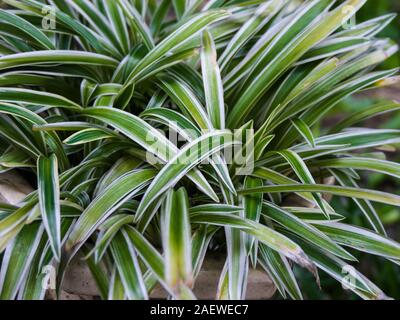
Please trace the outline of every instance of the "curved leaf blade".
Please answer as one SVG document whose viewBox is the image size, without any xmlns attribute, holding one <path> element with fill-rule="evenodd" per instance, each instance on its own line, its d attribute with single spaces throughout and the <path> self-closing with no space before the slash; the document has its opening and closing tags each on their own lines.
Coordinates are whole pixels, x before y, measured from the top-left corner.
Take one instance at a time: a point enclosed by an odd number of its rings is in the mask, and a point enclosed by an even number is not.
<svg viewBox="0 0 400 320">
<path fill-rule="evenodd" d="M 38 162 L 38 187 L 39 205 L 44 225 L 49 238 L 53 253 L 56 260 L 59 260 L 61 256 L 61 228 L 60 205 L 60 191 L 58 173 L 58 163 L 57 158 L 54 154 L 49 157 L 39 157 Z"/>
</svg>

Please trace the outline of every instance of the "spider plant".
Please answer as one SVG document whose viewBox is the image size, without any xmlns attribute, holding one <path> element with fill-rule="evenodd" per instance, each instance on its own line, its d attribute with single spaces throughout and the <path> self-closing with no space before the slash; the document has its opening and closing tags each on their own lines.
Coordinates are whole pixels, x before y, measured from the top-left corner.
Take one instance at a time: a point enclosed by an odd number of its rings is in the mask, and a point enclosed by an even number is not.
<svg viewBox="0 0 400 320">
<path fill-rule="evenodd" d="M 367 0 L 332 1 L 250 0 L 92 0 L 2 0 L 8 7 L 0 11 L 0 130 L 3 152 L 0 158 L 1 171 L 15 170 L 37 179 L 37 189 L 17 205 L 0 204 L 0 299 L 42 299 L 45 295 L 45 268 L 50 266 L 56 270 L 56 289 L 60 292 L 65 271 L 73 258 L 83 258 L 92 272 L 103 299 L 147 299 L 156 285 L 160 284 L 173 299 L 195 299 L 193 289 L 207 252 L 217 250 L 225 263 L 215 295 L 219 299 L 244 299 L 249 270 L 259 267 L 267 273 L 283 298 L 301 299 L 302 295 L 293 270 L 295 265 L 309 270 L 318 282 L 318 272 L 325 272 L 364 299 L 386 299 L 385 293 L 354 268 L 348 275 L 349 267 L 357 263 L 351 251 L 359 250 L 400 264 L 400 244 L 388 238 L 373 202 L 400 207 L 399 195 L 361 188 L 360 172 L 377 172 L 400 178 L 400 164 L 387 161 L 383 152 L 400 143 L 400 130 L 376 130 L 358 127 L 360 122 L 375 115 L 400 109 L 397 102 L 380 103 L 353 114 L 331 128 L 319 128 L 320 121 L 340 102 L 354 93 L 396 82 L 396 70 L 374 71 L 375 67 L 397 51 L 396 43 L 376 36 L 395 16 L 390 14 L 350 26 L 348 22 Z M 334 195 L 355 203 L 363 213 L 370 229 L 348 224 L 345 212 L 336 212 L 327 195 Z M 178 133 L 177 142 L 166 133 Z"/>
</svg>

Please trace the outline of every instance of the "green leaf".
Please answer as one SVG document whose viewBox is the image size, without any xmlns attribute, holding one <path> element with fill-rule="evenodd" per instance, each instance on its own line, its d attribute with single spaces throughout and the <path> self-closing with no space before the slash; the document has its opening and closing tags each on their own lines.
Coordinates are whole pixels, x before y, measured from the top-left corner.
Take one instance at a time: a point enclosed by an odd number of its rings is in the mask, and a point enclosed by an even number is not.
<svg viewBox="0 0 400 320">
<path fill-rule="evenodd" d="M 326 155 L 334 153 L 335 154 L 341 152 L 358 150 L 366 148 L 370 148 L 387 144 L 400 143 L 400 130 L 370 129 L 360 129 L 358 130 L 352 130 L 341 133 L 325 136 L 315 139 L 316 144 L 321 147 L 320 151 L 312 151 L 308 146 L 302 145 L 295 146 L 291 149 L 296 152 L 304 159 Z M 307 157 L 303 155 L 307 153 Z M 332 146 L 336 146 L 333 149 Z"/>
<path fill-rule="evenodd" d="M 137 259 L 135 250 L 130 240 L 125 232 L 119 232 L 111 242 L 110 246 L 112 255 L 114 259 L 116 266 L 128 299 L 133 300 L 148 299 L 148 295 L 144 283 L 139 264 Z"/>
<path fill-rule="evenodd" d="M 312 185 L 304 184 L 299 184 L 297 185 L 287 185 L 271 186 L 267 186 L 256 188 L 245 189 L 238 192 L 238 193 L 243 195 L 262 192 L 263 193 L 269 193 L 314 192 L 330 193 L 330 194 L 347 197 L 351 197 L 384 203 L 395 206 L 400 206 L 400 196 L 395 195 L 388 193 L 372 190 L 356 188 L 335 186 L 331 185 L 322 185 L 316 184 Z"/>
<path fill-rule="evenodd" d="M 307 125 L 305 122 L 300 119 L 295 119 L 297 120 L 292 121 L 293 124 L 296 129 L 300 134 L 306 141 L 310 146 L 314 148 L 315 146 L 315 142 L 313 134 L 311 130 Z"/>
<path fill-rule="evenodd" d="M 93 128 L 88 128 L 90 129 L 85 129 L 78 132 L 72 135 L 65 140 L 64 141 L 65 144 L 72 145 L 79 145 L 110 138 L 115 138 L 116 136 L 113 132 L 109 132 L 108 130 Z"/>
<path fill-rule="evenodd" d="M 285 150 L 283 151 L 279 151 L 278 154 L 285 158 L 292 168 L 296 174 L 304 184 L 315 184 L 315 181 L 310 172 L 307 166 L 298 154 L 290 150 Z M 320 193 L 317 193 L 313 195 L 316 202 L 320 208 L 325 214 L 328 219 L 329 215 L 323 201 L 322 197 Z"/>
<path fill-rule="evenodd" d="M 93 249 L 89 252 L 88 256 L 90 256 L 94 253 L 95 255 L 94 260 L 95 258 L 95 263 L 99 263 L 103 257 L 111 241 L 115 235 L 124 225 L 129 224 L 133 222 L 133 216 L 129 215 L 124 215 L 115 215 L 111 217 L 103 223 L 100 227 L 100 232 L 97 238 L 96 244 Z"/>
<path fill-rule="evenodd" d="M 364 4 L 366 0 L 347 0 L 332 11 L 318 16 L 318 20 L 308 28 L 307 28 L 296 37 L 292 36 L 293 38 L 288 41 L 283 37 L 274 42 L 286 40 L 285 47 L 278 54 L 267 63 L 258 67 L 254 67 L 248 78 L 249 80 L 244 87 L 244 91 L 237 93 L 240 97 L 233 107 L 227 120 L 228 127 L 235 127 L 242 122 L 245 118 L 252 110 L 257 102 L 261 99 L 263 95 L 279 77 L 285 71 L 305 53 L 312 47 L 334 31 L 343 24 L 343 22 L 352 17 L 357 10 Z M 311 2 L 308 9 L 311 13 L 314 9 L 313 6 L 325 6 L 331 1 L 319 1 L 315 2 Z M 349 6 L 353 8 L 351 11 L 342 9 Z M 283 33 L 293 25 L 289 24 L 282 32 Z M 307 23 L 307 19 L 303 18 L 303 23 Z M 300 13 L 297 19 L 301 19 Z"/>
<path fill-rule="evenodd" d="M 223 204 L 204 204 L 206 205 L 201 205 L 193 207 L 190 208 L 190 214 L 195 214 L 199 213 L 203 214 L 224 213 L 231 213 L 229 214 L 238 213 L 244 210 L 243 209 L 243 208 L 231 205 Z"/>
<path fill-rule="evenodd" d="M 41 211 L 43 222 L 47 232 L 55 259 L 59 261 L 61 254 L 61 237 L 60 206 L 60 193 L 58 173 L 58 165 L 57 158 L 54 154 L 49 157 L 39 157 L 38 162 L 38 190 L 40 211 Z"/>
<path fill-rule="evenodd" d="M 0 57 L 0 70 L 24 66 L 43 65 L 53 64 L 55 63 L 64 64 L 89 65 L 111 67 L 116 67 L 118 63 L 116 60 L 107 56 L 99 54 L 82 51 L 62 50 L 46 50 L 44 51 L 37 51 L 13 54 L 14 55 L 7 55 Z"/>
<path fill-rule="evenodd" d="M 180 64 L 186 60 L 188 60 L 197 56 L 198 51 L 197 49 L 189 48 L 189 49 L 177 52 L 170 55 L 166 55 L 166 56 L 161 58 L 155 63 L 150 66 L 145 74 L 141 75 L 140 79 L 135 77 L 133 82 L 140 83 L 154 76 L 156 76 L 165 70 L 172 69 L 172 67 Z M 122 91 L 119 96 L 123 96 L 124 91 Z M 117 107 L 120 105 L 116 103 Z"/>
<path fill-rule="evenodd" d="M 166 137 L 157 130 L 141 119 L 129 113 L 120 110 L 107 108 L 92 108 L 84 110 L 84 114 L 102 121 L 110 125 L 123 133 L 132 140 L 140 145 L 152 155 L 155 154 L 161 161 L 166 162 L 174 156 L 175 156 L 178 150 L 174 144 L 169 141 Z M 212 188 L 199 171 L 194 170 L 194 172 L 190 172 L 188 175 L 191 180 L 196 183 L 197 187 L 213 199 L 216 200 L 217 198 Z M 158 161 L 152 157 L 151 158 L 150 162 Z"/>
<path fill-rule="evenodd" d="M 325 223 L 327 222 L 326 217 L 322 211 L 318 208 L 295 207 L 283 207 L 281 208 L 287 212 L 289 212 L 302 220 L 307 223 L 312 224 L 316 224 Z M 330 216 L 330 220 L 328 221 L 332 221 L 337 222 L 345 219 L 345 217 L 335 212 L 329 212 Z"/>
<path fill-rule="evenodd" d="M 300 183 L 276 171 L 263 167 L 259 167 L 254 170 L 253 175 L 254 176 L 273 183 L 274 184 L 282 185 L 291 184 L 298 184 Z M 308 201 L 312 203 L 314 203 L 314 199 L 311 193 L 298 193 L 299 196 Z"/>
<path fill-rule="evenodd" d="M 13 88 L 0 88 L 0 100 L 11 102 L 19 103 L 32 104 L 36 104 L 45 106 L 50 107 L 63 107 L 68 108 L 73 110 L 77 110 L 82 109 L 80 105 L 62 96 L 50 93 L 27 89 Z"/>
<path fill-rule="evenodd" d="M 319 168 L 337 168 L 341 169 L 350 168 L 358 170 L 365 170 L 382 173 L 396 178 L 400 178 L 400 165 L 394 162 L 383 160 L 359 157 L 342 157 L 338 158 L 314 161 L 310 164 Z"/>
<path fill-rule="evenodd" d="M 27 273 L 43 233 L 43 226 L 39 223 L 34 223 L 23 228 L 13 241 L 7 248 L 2 260 L 0 276 L 0 299 L 5 300 L 14 300 L 19 289 Z"/>
<path fill-rule="evenodd" d="M 125 86 L 131 85 L 132 79 L 139 78 L 143 75 L 147 73 L 147 69 L 151 67 L 157 60 L 167 53 L 175 49 L 201 31 L 210 24 L 223 19 L 228 15 L 226 11 L 218 10 L 220 11 L 208 11 L 197 15 L 178 28 L 171 34 L 159 43 L 136 65 L 129 76 Z"/>
<path fill-rule="evenodd" d="M 30 264 L 29 270 L 27 272 L 26 277 L 21 286 L 18 293 L 18 300 L 43 300 L 45 297 L 46 289 L 43 285 L 43 281 L 48 280 L 48 274 L 52 271 L 52 267 L 53 266 L 49 265 L 42 267 L 41 260 L 43 252 L 47 246 L 48 242 L 46 237 L 42 237 L 35 254 Z M 44 230 L 42 227 L 42 231 Z"/>
<path fill-rule="evenodd" d="M 108 300 L 118 300 L 120 301 L 125 299 L 125 293 L 122 281 L 116 267 L 114 267 L 111 277 L 110 282 L 109 291 L 107 296 Z"/>
<path fill-rule="evenodd" d="M 187 118 L 176 111 L 164 108 L 152 108 L 145 111 L 140 116 L 144 118 L 149 118 L 155 121 L 166 125 L 170 128 L 178 133 L 188 141 L 190 142 L 195 139 L 201 137 L 201 131 Z M 210 161 L 211 165 L 222 182 L 231 192 L 236 193 L 235 188 L 232 181 L 226 164 L 224 159 L 218 155 L 215 155 L 215 161 Z"/>
<path fill-rule="evenodd" d="M 228 270 L 228 261 L 226 261 L 222 270 L 221 273 L 219 280 L 217 289 L 216 300 L 229 300 L 229 290 L 228 283 L 229 285 Z"/>
<path fill-rule="evenodd" d="M 43 266 L 57 267 L 57 294 L 61 293 L 62 281 L 67 267 L 78 252 L 83 252 L 102 299 L 145 299 L 160 285 L 170 299 L 196 299 L 192 290 L 208 252 L 223 249 L 225 265 L 219 274 L 217 299 L 245 299 L 250 268 L 262 267 L 272 280 L 283 298 L 303 299 L 290 259 L 311 271 L 318 281 L 317 267 L 364 299 L 386 299 L 385 293 L 343 260 L 355 260 L 346 247 L 383 257 L 399 265 L 400 244 L 388 238 L 373 202 L 400 207 L 400 197 L 394 192 L 362 189 L 360 171 L 369 171 L 400 179 L 400 167 L 395 161 L 387 161 L 382 151 L 394 151 L 400 141 L 400 130 L 362 129 L 357 125 L 375 116 L 398 110 L 397 101 L 367 102 L 363 108 L 353 111 L 337 124 L 326 127 L 326 120 L 352 94 L 398 83 L 397 69 L 385 70 L 383 63 L 398 51 L 398 44 L 378 35 L 395 17 L 389 14 L 346 28 L 342 28 L 367 0 L 267 0 L 106 0 L 3 0 L 0 16 L 0 173 L 16 170 L 37 183 L 37 189 L 14 205 L 0 204 L 0 294 L 12 299 L 44 299 Z M 354 202 L 364 220 L 375 232 L 357 227 L 354 219 L 346 220 L 327 201 L 330 194 Z M 34 236 L 35 227 L 41 235 Z"/>
<path fill-rule="evenodd" d="M 325 252 L 323 252 L 316 247 L 310 244 L 304 244 L 303 241 L 302 246 L 307 254 L 315 263 L 320 269 L 324 271 L 347 288 L 352 291 L 365 300 L 384 300 L 389 298 L 379 288 L 368 279 L 349 264 L 330 254 Z M 344 276 L 353 277 L 354 281 L 344 281 Z"/>
<path fill-rule="evenodd" d="M 247 219 L 257 222 L 259 222 L 261 216 L 262 202 L 263 198 L 263 194 L 254 194 L 243 197 L 244 217 Z M 246 246 L 247 250 L 251 255 L 253 265 L 257 265 L 257 261 L 258 243 L 254 237 L 247 237 Z M 261 179 L 257 178 L 250 177 L 246 177 L 244 183 L 246 188 L 258 187 L 263 186 L 263 182 Z"/>
<path fill-rule="evenodd" d="M 219 67 L 217 61 L 217 55 L 215 45 L 213 39 L 208 31 L 204 31 L 202 37 L 202 44 L 201 59 L 203 78 L 206 104 L 209 117 L 214 128 L 219 129 L 225 129 L 225 117 L 224 92 Z"/>
<path fill-rule="evenodd" d="M 184 80 L 180 79 L 175 76 L 168 76 L 164 75 L 159 77 L 161 87 L 179 107 L 182 113 L 184 113 L 189 118 L 193 119 L 200 129 L 212 129 L 213 125 L 210 118 L 207 114 L 203 107 L 201 102 L 194 91 Z"/>
<path fill-rule="evenodd" d="M 400 110 L 400 104 L 396 102 L 387 102 L 385 101 L 369 107 L 365 110 L 354 113 L 337 124 L 335 126 L 332 130 L 333 133 L 338 132 L 355 124 L 366 120 L 373 117 L 391 112 Z"/>
<path fill-rule="evenodd" d="M 227 227 L 225 230 L 225 234 L 227 250 L 228 274 L 228 289 L 229 299 L 234 300 L 240 300 L 244 299 L 244 295 L 246 290 L 247 280 L 249 265 L 247 252 L 245 246 L 245 235 L 235 228 L 231 228 Z"/>
<path fill-rule="evenodd" d="M 66 246 L 66 250 L 70 252 L 73 248 L 75 252 L 82 244 L 96 229 L 105 219 L 118 209 L 126 200 L 131 198 L 143 189 L 155 175 L 155 171 L 151 169 L 145 169 L 143 170 L 137 170 L 127 174 L 114 181 L 110 186 L 97 196 L 81 215 L 70 234 Z"/>
<path fill-rule="evenodd" d="M 386 236 L 386 232 L 383 224 L 378 214 L 375 210 L 372 204 L 367 200 L 353 198 L 353 200 L 361 210 L 366 217 L 368 221 L 374 229 L 374 230 L 383 235 Z M 358 184 L 354 180 L 354 179 L 346 175 L 345 173 L 338 170 L 330 170 L 341 185 L 359 188 Z"/>
<path fill-rule="evenodd" d="M 340 223 L 331 223 L 333 224 L 319 225 L 317 227 L 335 241 L 343 245 L 348 246 L 367 253 L 382 256 L 388 259 L 393 259 L 398 260 L 400 256 L 400 244 L 394 241 L 366 229 Z"/>
<path fill-rule="evenodd" d="M 227 227 L 237 228 L 246 233 L 255 237 L 260 241 L 272 249 L 281 253 L 285 256 L 311 271 L 311 272 L 315 274 L 315 269 L 313 265 L 309 260 L 302 250 L 301 247 L 288 238 L 277 232 L 261 224 L 242 218 L 238 216 L 224 213 L 226 214 L 197 214 L 191 216 L 191 222 L 193 223 L 217 225 Z"/>
<path fill-rule="evenodd" d="M 288 261 L 284 256 L 277 252 L 262 244 L 260 246 L 260 264 L 266 271 L 274 282 L 282 296 L 286 297 L 286 291 L 292 299 L 297 300 L 302 300 L 303 297 L 291 267 Z"/>
<path fill-rule="evenodd" d="M 142 19 L 135 7 L 131 5 L 128 1 L 124 0 L 117 0 L 119 5 L 129 20 L 132 27 L 142 38 L 145 45 L 150 50 L 154 48 L 154 41 L 152 37 L 151 33 L 148 27 Z"/>
<path fill-rule="evenodd" d="M 27 109 L 13 104 L 1 103 L 0 106 L 0 113 L 4 113 L 19 118 L 26 120 L 31 124 L 36 125 L 45 125 L 47 122 L 35 113 Z M 69 166 L 69 162 L 64 149 L 63 150 L 62 144 L 57 134 L 53 133 L 49 133 L 45 136 L 49 138 L 47 143 L 60 160 L 60 166 L 63 170 Z M 45 144 L 44 137 L 40 136 L 41 143 Z M 43 146 L 43 149 L 46 149 L 46 146 Z"/>
<path fill-rule="evenodd" d="M 173 288 L 169 287 L 166 282 L 165 273 L 165 262 L 163 258 L 160 254 L 149 242 L 142 234 L 132 227 L 125 227 L 125 230 L 136 249 L 141 258 L 151 272 L 156 278 L 171 295 L 175 295 Z M 181 284 L 180 299 L 193 299 L 194 296 L 190 289 L 183 284 Z"/>
<path fill-rule="evenodd" d="M 165 263 L 164 259 L 161 255 L 149 242 L 142 234 L 132 227 L 126 227 L 125 230 L 141 258 L 158 279 L 162 283 L 167 287 L 165 281 Z"/>
<path fill-rule="evenodd" d="M 179 19 L 184 15 L 186 8 L 187 2 L 189 1 L 185 0 L 172 0 L 172 2 L 177 18 Z"/>
<path fill-rule="evenodd" d="M 201 130 L 191 121 L 186 117 L 178 112 L 174 110 L 165 108 L 158 107 L 154 107 L 146 110 L 140 114 L 140 117 L 144 119 L 149 119 L 156 122 L 163 124 L 178 132 L 183 137 L 188 141 L 195 139 L 201 136 Z"/>
<path fill-rule="evenodd" d="M 278 12 L 287 1 L 274 0 L 272 1 L 267 1 L 266 3 L 262 3 L 255 11 L 253 16 L 247 21 L 243 25 L 229 42 L 221 56 L 219 62 L 221 69 L 225 69 L 228 66 L 232 59 L 243 46 L 253 37 L 270 21 L 274 14 Z"/>
<path fill-rule="evenodd" d="M 153 16 L 150 27 L 153 34 L 153 35 L 157 35 L 159 33 L 162 26 L 163 21 L 167 15 L 171 4 L 170 0 L 162 0 L 160 4 L 158 6 Z"/>
<path fill-rule="evenodd" d="M 68 122 L 64 122 L 48 123 L 40 125 L 34 125 L 32 129 L 34 131 L 77 131 L 85 129 L 89 129 L 93 127 L 94 125 L 87 122 L 74 121 L 70 121 Z"/>
<path fill-rule="evenodd" d="M 191 287 L 193 280 L 192 270 L 191 235 L 191 230 L 189 218 L 189 203 L 187 194 L 185 188 L 181 188 L 177 191 L 171 190 L 166 197 L 164 207 L 162 219 L 163 229 L 163 244 L 165 259 L 165 271 L 167 284 L 179 295 L 180 285 L 183 284 Z"/>
<path fill-rule="evenodd" d="M 218 227 L 206 226 L 203 225 L 194 232 L 191 240 L 192 244 L 192 258 L 193 274 L 194 278 L 197 278 L 201 270 L 208 248 L 211 241 L 215 233 L 219 229 Z"/>
<path fill-rule="evenodd" d="M 246 290 L 248 270 L 249 270 L 248 253 L 245 246 L 246 244 L 246 235 L 235 228 L 225 227 L 225 235 L 227 251 L 227 264 L 228 272 L 227 276 L 228 280 L 227 286 L 228 292 L 227 292 L 229 299 L 238 300 L 244 299 Z M 235 200 L 233 194 L 224 188 L 221 189 L 225 203 L 233 205 Z M 243 218 L 243 212 L 239 211 L 239 216 Z"/>
<path fill-rule="evenodd" d="M 36 201 L 31 201 L 18 208 L 11 214 L 6 217 L 0 221 L 0 239 L 4 241 L 3 237 L 6 238 L 7 234 L 12 233 L 16 230 L 20 230 L 23 226 L 25 222 L 28 218 L 32 210 L 36 204 Z M 11 239 L 7 239 L 7 241 L 9 240 Z"/>
<path fill-rule="evenodd" d="M 123 10 L 118 5 L 117 1 L 106 1 L 104 4 L 106 13 L 109 21 L 112 25 L 112 30 L 116 32 L 116 37 L 120 47 L 122 47 L 124 53 L 128 53 L 130 49 L 131 43 L 127 26 L 127 20 Z"/>
<path fill-rule="evenodd" d="M 361 37 L 336 37 L 332 38 L 328 38 L 315 46 L 304 55 L 302 60 L 297 63 L 302 64 L 307 63 L 329 57 L 337 56 L 341 54 L 355 50 L 359 48 L 362 48 L 370 44 L 370 39 Z"/>
<path fill-rule="evenodd" d="M 233 135 L 228 131 L 216 131 L 204 135 L 190 143 L 180 150 L 181 151 L 164 166 L 147 190 L 138 208 L 136 216 L 136 220 L 140 225 L 142 230 L 146 227 L 149 221 L 149 217 L 146 213 L 153 202 L 164 192 L 169 188 L 172 187 L 194 167 L 214 154 L 236 143 L 233 139 Z"/>
<path fill-rule="evenodd" d="M 11 168 L 32 167 L 36 167 L 29 161 L 31 160 L 29 156 L 17 149 L 18 150 L 10 150 L 9 152 L 5 152 L 4 154 L 0 156 L 0 166 L 7 168 Z"/>
<path fill-rule="evenodd" d="M 337 36 L 358 36 L 373 37 L 388 25 L 392 22 L 396 15 L 392 13 L 390 13 L 366 21 L 358 24 L 347 30 L 344 30 L 337 33 Z"/>
<path fill-rule="evenodd" d="M 90 2 L 82 0 L 76 0 L 69 3 L 69 6 L 75 10 L 83 16 L 84 20 L 86 20 L 89 26 L 97 32 L 104 40 L 104 42 L 109 46 L 107 47 L 111 49 L 116 53 L 120 50 L 123 50 L 116 36 L 115 32 L 111 27 L 104 14 L 98 10 L 96 6 Z"/>
<path fill-rule="evenodd" d="M 111 52 L 115 53 L 115 51 L 106 44 L 104 39 L 97 34 L 81 23 L 76 19 L 72 18 L 68 13 L 63 12 L 57 8 L 55 8 L 55 18 L 59 27 L 57 28 L 65 27 L 68 33 L 72 35 L 76 35 L 80 37 L 83 41 L 88 43 L 97 51 L 103 53 L 107 53 Z M 43 17 L 47 15 L 49 11 L 47 5 L 33 0 L 24 0 L 20 1 L 10 0 L 2 0 L 6 3 L 18 8 L 35 13 L 35 14 Z"/>
<path fill-rule="evenodd" d="M 307 223 L 302 221 L 298 218 L 290 213 L 275 205 L 269 202 L 264 202 L 263 206 L 264 214 L 273 220 L 277 222 L 283 226 L 288 230 L 300 236 L 307 241 L 317 245 L 324 250 L 347 260 L 355 261 L 356 259 L 350 254 L 331 240 L 316 228 Z"/>
<path fill-rule="evenodd" d="M 139 167 L 142 162 L 141 160 L 134 158 L 130 156 L 124 156 L 117 160 L 107 173 L 103 175 L 101 179 L 97 185 L 94 193 L 96 196 L 105 189 L 117 179 L 125 174 L 135 170 Z"/>
<path fill-rule="evenodd" d="M 9 24 L 23 32 L 28 39 L 32 39 L 38 44 L 44 48 L 50 50 L 54 50 L 55 48 L 53 44 L 45 34 L 33 25 L 24 19 L 8 11 L 4 10 L 0 10 L 0 20 Z"/>
</svg>

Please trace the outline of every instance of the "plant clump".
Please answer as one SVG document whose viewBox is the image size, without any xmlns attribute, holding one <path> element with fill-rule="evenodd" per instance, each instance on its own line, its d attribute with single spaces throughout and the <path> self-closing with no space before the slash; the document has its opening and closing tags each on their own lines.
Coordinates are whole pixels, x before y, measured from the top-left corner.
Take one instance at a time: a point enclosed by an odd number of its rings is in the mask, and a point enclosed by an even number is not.
<svg viewBox="0 0 400 320">
<path fill-rule="evenodd" d="M 379 70 L 375 68 L 398 50 L 396 43 L 376 36 L 395 16 L 390 14 L 354 24 L 354 16 L 367 0 L 267 0 L 191 0 L 115 0 L 73 1 L 3 0 L 8 8 L 0 10 L 0 173 L 13 170 L 31 178 L 36 189 L 17 205 L 0 203 L 0 299 L 43 299 L 46 293 L 44 267 L 54 268 L 57 292 L 61 290 L 64 273 L 73 258 L 82 256 L 92 272 L 103 299 L 147 299 L 158 283 L 175 299 L 195 299 L 193 289 L 207 252 L 217 250 L 226 262 L 221 272 L 216 299 L 245 299 L 249 269 L 259 267 L 267 273 L 283 298 L 303 299 L 293 269 L 295 264 L 310 271 L 318 282 L 318 273 L 323 271 L 363 299 L 386 299 L 384 292 L 354 268 L 349 281 L 343 281 L 350 266 L 356 266 L 355 250 L 375 255 L 399 264 L 400 244 L 389 238 L 374 206 L 375 202 L 400 207 L 400 196 L 363 188 L 359 172 L 377 172 L 400 178 L 400 164 L 386 160 L 381 148 L 400 143 L 400 130 L 359 128 L 361 122 L 376 115 L 400 109 L 397 102 L 384 102 L 357 112 L 328 128 L 318 126 L 336 105 L 354 93 L 392 83 L 398 70 Z M 325 195 L 334 195 L 357 205 L 368 228 L 349 224 L 347 212 L 337 212 Z"/>
</svg>

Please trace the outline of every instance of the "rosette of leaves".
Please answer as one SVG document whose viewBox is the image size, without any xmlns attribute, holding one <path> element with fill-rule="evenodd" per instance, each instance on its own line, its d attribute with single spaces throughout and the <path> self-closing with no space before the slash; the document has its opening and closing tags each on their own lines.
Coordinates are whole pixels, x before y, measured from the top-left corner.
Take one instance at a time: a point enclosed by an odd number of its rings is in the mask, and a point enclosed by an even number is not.
<svg viewBox="0 0 400 320">
<path fill-rule="evenodd" d="M 93 0 L 5 0 L 8 9 L 0 10 L 0 102 L 1 172 L 16 170 L 32 178 L 38 189 L 16 205 L 0 204 L 0 299 L 42 299 L 45 295 L 43 268 L 49 265 L 56 269 L 58 293 L 62 288 L 63 274 L 73 258 L 83 257 L 93 274 L 103 299 L 147 299 L 156 285 L 160 284 L 173 299 L 195 299 L 193 288 L 207 252 L 218 248 L 226 262 L 221 274 L 216 297 L 220 299 L 244 299 L 249 269 L 260 267 L 271 277 L 282 297 L 297 299 L 303 298 L 292 268 L 296 265 L 310 270 L 318 282 L 318 272 L 325 272 L 364 299 L 385 299 L 385 293 L 354 268 L 351 281 L 343 281 L 343 270 L 357 263 L 351 251 L 356 250 L 383 257 L 399 264 L 400 244 L 388 238 L 374 206 L 377 202 L 400 207 L 400 196 L 360 187 L 360 172 L 378 172 L 399 178 L 400 166 L 385 159 L 381 151 L 400 143 L 400 131 L 359 128 L 361 121 L 379 114 L 400 109 L 397 102 L 385 102 L 360 111 L 329 128 L 318 129 L 320 122 L 341 101 L 354 93 L 393 83 L 397 70 L 374 71 L 375 67 L 397 51 L 396 43 L 376 36 L 394 17 L 390 14 L 353 25 L 348 23 L 367 0 L 260 1 L 218 0 L 207 1 L 191 0 Z M 347 224 L 346 213 L 336 211 L 326 199 L 327 194 L 355 202 L 365 216 L 369 229 Z M 233 159 L 245 156 L 246 164 L 252 164 L 251 170 L 244 170 L 242 162 L 228 161 L 223 152 L 234 149 Z M 163 132 L 178 132 L 180 139 L 176 144 Z M 247 131 L 255 133 L 243 142 L 241 138 Z"/>
</svg>

